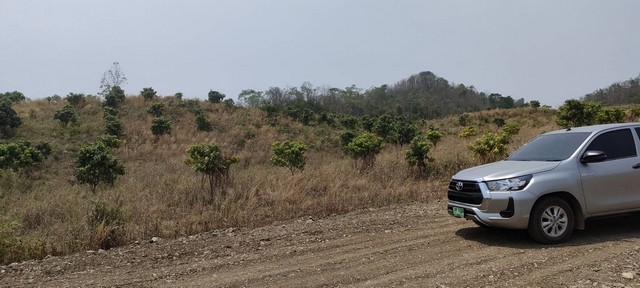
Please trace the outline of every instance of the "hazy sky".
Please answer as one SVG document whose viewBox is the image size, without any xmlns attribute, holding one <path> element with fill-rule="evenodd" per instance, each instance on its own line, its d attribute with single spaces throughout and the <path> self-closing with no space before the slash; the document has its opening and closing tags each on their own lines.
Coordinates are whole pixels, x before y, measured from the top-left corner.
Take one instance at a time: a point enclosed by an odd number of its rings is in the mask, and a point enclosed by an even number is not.
<svg viewBox="0 0 640 288">
<path fill-rule="evenodd" d="M 0 92 L 18 90 L 33 99 L 57 94 L 63 96 L 70 92 L 97 94 L 102 74 L 118 61 L 129 82 L 123 87 L 128 94 L 138 94 L 143 87 L 153 87 L 161 96 L 182 92 L 186 98 L 205 98 L 211 88 L 234 98 L 244 89 L 265 90 L 272 86 L 287 87 L 300 86 L 305 80 L 316 86 L 346 87 L 354 84 L 361 88 L 390 84 L 422 71 L 430 71 L 453 82 L 473 86 L 479 91 L 499 93 L 555 106 L 570 98 L 578 98 L 599 88 L 640 75 L 640 0 L 596 1 L 475 1 L 287 0 L 239 1 L 63 0 L 52 1 L 0 0 Z"/>
</svg>

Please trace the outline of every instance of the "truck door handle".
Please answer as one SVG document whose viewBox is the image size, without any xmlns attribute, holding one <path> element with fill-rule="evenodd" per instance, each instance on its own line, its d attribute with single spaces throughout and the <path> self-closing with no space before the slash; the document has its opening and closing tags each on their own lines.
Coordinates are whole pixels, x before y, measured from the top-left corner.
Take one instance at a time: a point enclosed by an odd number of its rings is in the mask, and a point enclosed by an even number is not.
<svg viewBox="0 0 640 288">
<path fill-rule="evenodd" d="M 632 166 L 633 169 L 637 169 L 640 168 L 640 163 L 638 163 Z"/>
</svg>

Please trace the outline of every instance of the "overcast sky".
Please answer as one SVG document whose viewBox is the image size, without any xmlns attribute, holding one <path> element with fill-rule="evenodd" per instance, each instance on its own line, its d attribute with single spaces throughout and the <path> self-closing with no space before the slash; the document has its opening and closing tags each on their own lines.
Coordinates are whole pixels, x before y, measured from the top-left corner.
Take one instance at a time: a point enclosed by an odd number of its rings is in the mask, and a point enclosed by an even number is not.
<svg viewBox="0 0 640 288">
<path fill-rule="evenodd" d="M 39 1 L 21 0 L 0 0 L 0 92 L 17 90 L 34 99 L 57 94 L 63 96 L 71 92 L 97 94 L 103 73 L 117 60 L 129 81 L 124 87 L 127 94 L 138 94 L 143 87 L 153 87 L 161 96 L 182 92 L 186 98 L 205 98 L 211 88 L 235 99 L 242 89 L 265 90 L 272 86 L 293 87 L 308 81 L 315 86 L 347 87 L 353 84 L 364 89 L 395 82 L 423 71 L 430 71 L 452 82 L 473 86 L 479 91 L 499 93 L 555 106 L 570 98 L 578 98 L 599 88 L 640 75 L 640 0 L 598 1 L 426 1 L 338 0 L 188 1 L 115 0 L 108 1 L 76 0 Z"/>
</svg>

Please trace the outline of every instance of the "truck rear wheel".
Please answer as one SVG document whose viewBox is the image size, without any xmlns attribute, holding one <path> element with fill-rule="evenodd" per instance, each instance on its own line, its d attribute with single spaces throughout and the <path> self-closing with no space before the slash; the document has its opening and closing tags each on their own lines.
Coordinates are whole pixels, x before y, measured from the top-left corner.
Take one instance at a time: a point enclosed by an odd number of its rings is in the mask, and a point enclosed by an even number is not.
<svg viewBox="0 0 640 288">
<path fill-rule="evenodd" d="M 556 197 L 547 197 L 538 201 L 532 210 L 530 217 L 528 228 L 528 232 L 533 239 L 544 244 L 555 244 L 564 242 L 570 237 L 573 231 L 574 223 L 574 215 L 571 206 L 565 201 Z"/>
</svg>

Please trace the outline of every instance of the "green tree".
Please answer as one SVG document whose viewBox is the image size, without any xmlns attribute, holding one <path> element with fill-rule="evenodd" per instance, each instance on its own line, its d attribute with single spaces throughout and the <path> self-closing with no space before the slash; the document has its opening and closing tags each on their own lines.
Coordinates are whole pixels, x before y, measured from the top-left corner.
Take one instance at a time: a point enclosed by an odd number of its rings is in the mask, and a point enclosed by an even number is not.
<svg viewBox="0 0 640 288">
<path fill-rule="evenodd" d="M 81 93 L 70 93 L 63 99 L 66 100 L 72 107 L 76 108 L 81 107 L 86 101 L 86 95 Z"/>
<path fill-rule="evenodd" d="M 505 125 L 505 119 L 501 117 L 496 117 L 493 119 L 493 123 L 500 128 L 504 125 Z"/>
<path fill-rule="evenodd" d="M 306 108 L 302 110 L 300 117 L 300 122 L 304 125 L 309 125 L 312 119 L 313 119 L 314 113 L 311 109 Z"/>
<path fill-rule="evenodd" d="M 229 181 L 229 171 L 231 165 L 238 162 L 238 158 L 234 157 L 224 157 L 217 143 L 211 143 L 207 145 L 203 144 L 195 144 L 189 147 L 186 151 L 187 157 L 185 160 L 185 164 L 191 167 L 196 172 L 203 173 L 208 180 L 210 189 L 211 200 L 214 201 L 216 194 L 216 189 L 219 189 L 222 197 L 226 196 L 225 189 Z"/>
<path fill-rule="evenodd" d="M 53 118 L 60 121 L 63 125 L 64 126 L 68 126 L 69 123 L 76 123 L 77 119 L 76 113 L 75 112 L 73 108 L 70 104 L 64 106 L 61 110 L 56 111 Z"/>
<path fill-rule="evenodd" d="M 483 163 L 493 162 L 505 156 L 507 151 L 507 146 L 511 141 L 509 136 L 505 132 L 499 131 L 501 132 L 491 132 L 487 133 L 476 139 L 468 146 L 471 151 L 477 156 L 478 156 Z"/>
<path fill-rule="evenodd" d="M 463 127 L 458 136 L 461 138 L 469 138 L 469 137 L 477 135 L 477 133 L 476 129 L 472 126 L 465 126 L 467 127 Z"/>
<path fill-rule="evenodd" d="M 208 101 L 212 103 L 219 103 L 227 96 L 217 91 L 211 90 L 210 90 L 208 94 Z"/>
<path fill-rule="evenodd" d="M 202 131 L 207 132 L 212 131 L 213 127 L 211 122 L 208 118 L 203 112 L 198 112 L 200 113 L 196 113 L 196 127 L 198 131 Z"/>
<path fill-rule="evenodd" d="M 15 128 L 19 127 L 22 123 L 21 119 L 19 117 L 16 112 L 12 108 L 10 104 L 3 101 L 0 105 L 0 135 L 8 135 L 8 128 Z"/>
<path fill-rule="evenodd" d="M 536 100 L 533 100 L 529 102 L 530 107 L 534 108 L 535 109 L 539 108 L 541 105 L 540 101 Z"/>
<path fill-rule="evenodd" d="M 289 169 L 293 175 L 296 170 L 304 171 L 305 162 L 305 156 L 304 154 L 308 147 L 304 143 L 297 141 L 288 141 L 280 142 L 277 141 L 272 144 L 272 150 L 274 155 L 270 159 L 271 163 L 277 166 L 281 167 L 285 167 Z"/>
<path fill-rule="evenodd" d="M 409 166 L 417 168 L 419 177 L 423 176 L 427 171 L 427 162 L 431 160 L 428 156 L 431 146 L 430 140 L 426 136 L 416 135 L 409 144 L 409 148 L 406 152 L 405 158 Z"/>
<path fill-rule="evenodd" d="M 18 141 L 4 144 L 0 144 L 0 171 L 11 169 L 15 171 L 33 166 L 45 160 L 51 154 L 52 150 L 51 145 L 47 142 L 41 142 L 34 146 L 28 141 Z"/>
<path fill-rule="evenodd" d="M 374 166 L 375 161 L 375 157 L 379 154 L 384 146 L 383 143 L 383 139 L 374 135 L 370 133 L 365 133 L 358 136 L 351 141 L 347 146 L 347 152 L 356 160 L 360 159 L 362 161 L 362 165 L 360 167 L 360 171 L 365 171 L 369 169 Z"/>
<path fill-rule="evenodd" d="M 438 129 L 434 127 L 430 127 L 426 133 L 426 137 L 433 145 L 435 147 L 439 141 L 440 141 L 443 136 L 443 135 Z"/>
<path fill-rule="evenodd" d="M 162 136 L 160 135 L 169 134 L 171 131 L 172 122 L 163 117 L 157 117 L 153 119 L 151 127 L 152 134 L 157 137 Z"/>
<path fill-rule="evenodd" d="M 470 115 L 465 113 L 463 114 L 461 114 L 458 118 L 458 122 L 460 126 L 465 126 L 469 125 L 470 117 Z"/>
<path fill-rule="evenodd" d="M 105 103 L 104 101 L 105 106 L 111 107 L 115 109 L 117 109 L 120 105 L 124 103 L 126 97 L 124 93 L 124 90 L 119 87 L 121 86 L 113 86 L 108 92 L 105 96 Z"/>
<path fill-rule="evenodd" d="M 595 124 L 621 123 L 625 122 L 626 115 L 625 111 L 619 108 L 604 108 L 596 115 Z"/>
<path fill-rule="evenodd" d="M 340 135 L 340 142 L 343 148 L 346 149 L 347 149 L 348 146 L 358 135 L 353 131 L 350 130 L 345 132 Z"/>
<path fill-rule="evenodd" d="M 0 104 L 2 103 L 6 103 L 10 105 L 26 100 L 26 98 L 23 93 L 16 91 L 12 91 L 14 92 L 10 92 L 0 93 Z"/>
<path fill-rule="evenodd" d="M 101 142 L 95 143 L 87 143 L 82 147 L 76 156 L 74 168 L 74 174 L 78 182 L 82 184 L 88 184 L 91 188 L 91 190 L 94 194 L 97 186 L 101 182 L 112 186 L 119 175 L 124 175 L 125 173 L 124 166 L 120 164 L 118 160 L 111 152 L 111 148 Z"/>
<path fill-rule="evenodd" d="M 238 99 L 241 105 L 247 107 L 259 107 L 264 103 L 263 92 L 254 90 L 252 89 L 248 89 L 247 90 L 243 90 L 239 93 Z"/>
<path fill-rule="evenodd" d="M 564 128 L 585 126 L 592 125 L 595 123 L 597 115 L 602 109 L 601 105 L 594 102 L 586 101 L 583 102 L 575 99 L 570 99 L 565 101 L 563 105 L 558 108 L 556 123 Z"/>
<path fill-rule="evenodd" d="M 140 93 L 140 94 L 146 102 L 152 100 L 157 97 L 157 93 L 153 88 L 149 87 L 145 88 L 143 88 Z"/>
<path fill-rule="evenodd" d="M 118 137 L 118 138 L 123 135 L 123 124 L 116 116 L 109 114 L 105 114 L 104 116 L 105 124 L 105 128 L 106 134 Z"/>
<path fill-rule="evenodd" d="M 152 106 L 151 104 L 147 110 L 147 114 L 148 113 L 155 117 L 161 117 L 163 114 L 166 107 L 164 103 L 153 103 Z"/>
<path fill-rule="evenodd" d="M 519 125 L 509 122 L 510 123 L 506 123 L 501 129 L 501 131 L 507 135 L 509 137 L 511 137 L 516 135 L 519 133 L 520 129 Z"/>
</svg>

